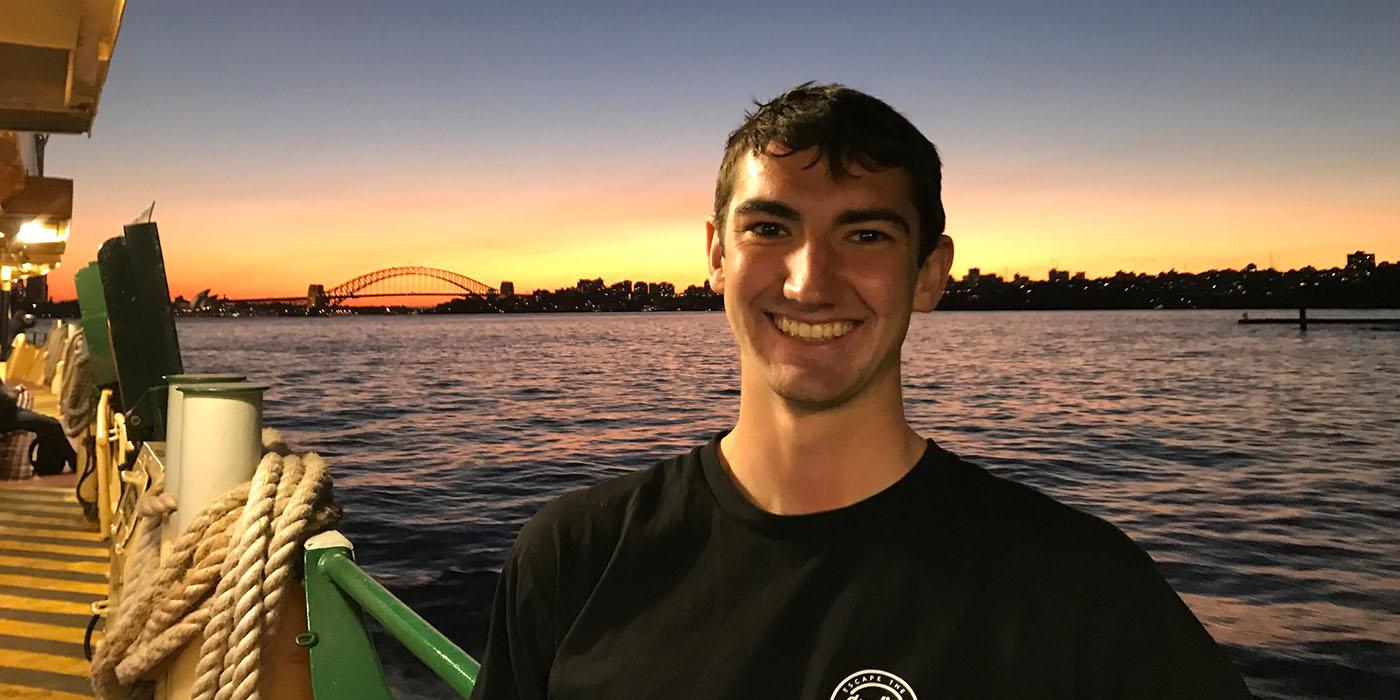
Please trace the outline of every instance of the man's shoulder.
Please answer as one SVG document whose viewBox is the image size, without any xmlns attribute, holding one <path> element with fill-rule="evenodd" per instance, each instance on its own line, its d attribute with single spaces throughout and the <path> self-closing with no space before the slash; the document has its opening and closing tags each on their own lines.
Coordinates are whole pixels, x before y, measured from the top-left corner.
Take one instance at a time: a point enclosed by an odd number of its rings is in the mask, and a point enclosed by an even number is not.
<svg viewBox="0 0 1400 700">
<path fill-rule="evenodd" d="M 680 484 L 693 477 L 693 470 L 698 468 L 698 448 L 658 461 L 647 467 L 568 492 L 547 503 L 528 520 L 519 535 L 520 544 L 536 548 L 548 545 L 551 549 L 581 547 L 589 551 L 610 546 L 618 540 L 627 521 L 662 510 L 674 509 L 676 499 L 685 499 L 687 491 Z"/>
<path fill-rule="evenodd" d="M 988 545 L 1024 552 L 1045 559 L 1076 566 L 1125 562 L 1150 563 L 1150 559 L 1120 528 L 1101 517 L 1051 496 L 1033 486 L 995 473 L 971 462 L 956 458 L 956 468 L 966 525 L 974 536 Z"/>
<path fill-rule="evenodd" d="M 1105 519 L 1046 495 L 1037 489 L 960 460 L 956 470 L 968 496 L 965 514 L 969 548 L 999 589 L 1013 609 L 1040 605 L 1042 621 L 1061 619 L 1066 641 L 1077 640 L 1076 654 L 1086 696 L 1141 697 L 1250 697 L 1237 672 L 1190 610 L 1162 576 L 1152 558 L 1124 532 Z"/>
</svg>

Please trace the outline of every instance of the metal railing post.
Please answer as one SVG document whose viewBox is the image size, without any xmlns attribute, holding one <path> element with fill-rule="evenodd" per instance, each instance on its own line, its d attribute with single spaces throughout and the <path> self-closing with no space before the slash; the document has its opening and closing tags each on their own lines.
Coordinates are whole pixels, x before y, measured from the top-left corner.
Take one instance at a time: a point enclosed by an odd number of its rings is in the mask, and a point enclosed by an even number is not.
<svg viewBox="0 0 1400 700">
<path fill-rule="evenodd" d="M 321 570 L 319 563 L 323 558 L 333 555 L 348 556 L 352 550 L 350 542 L 336 531 L 330 531 L 311 538 L 305 544 L 304 586 L 306 595 L 307 631 L 296 639 L 298 644 L 309 649 L 313 696 L 319 700 L 394 700 L 387 685 L 378 656 L 363 623 L 359 607 Z"/>
<path fill-rule="evenodd" d="M 352 642 L 361 637 L 369 643 L 358 614 L 361 609 L 383 624 L 387 631 L 447 684 L 465 698 L 472 692 L 481 665 L 361 569 L 354 563 L 351 544 L 339 532 L 331 531 L 311 538 L 306 544 L 306 563 L 308 627 L 311 631 L 313 688 L 318 698 L 352 697 L 329 689 L 325 695 L 318 684 L 317 648 L 330 641 L 328 633 L 345 634 Z M 313 595 L 317 604 L 327 600 L 339 600 L 360 610 L 352 610 L 352 621 L 358 630 L 346 631 L 341 624 L 333 631 L 323 626 L 319 631 L 313 618 Z M 357 659 L 346 658 L 338 662 L 334 659 L 323 660 L 321 664 L 336 667 L 364 662 Z M 373 656 L 373 669 L 382 685 L 383 678 L 371 643 L 367 652 Z M 376 695 L 357 695 L 353 697 L 380 697 Z M 313 594 L 313 584 L 319 589 Z M 336 655 L 348 652 L 340 649 Z"/>
</svg>

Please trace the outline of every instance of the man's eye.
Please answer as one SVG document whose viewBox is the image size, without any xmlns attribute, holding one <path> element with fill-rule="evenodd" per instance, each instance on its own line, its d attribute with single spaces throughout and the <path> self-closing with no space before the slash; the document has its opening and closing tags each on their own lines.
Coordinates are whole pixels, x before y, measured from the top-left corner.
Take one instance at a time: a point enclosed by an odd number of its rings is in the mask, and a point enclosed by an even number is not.
<svg viewBox="0 0 1400 700">
<path fill-rule="evenodd" d="M 770 238 L 780 236 L 783 232 L 782 227 L 775 223 L 769 222 L 757 222 L 747 227 L 746 230 L 761 238 Z"/>
<path fill-rule="evenodd" d="M 860 230 L 853 233 L 850 237 L 854 240 L 861 243 L 876 243 L 893 239 L 892 237 L 882 231 L 874 230 Z"/>
</svg>

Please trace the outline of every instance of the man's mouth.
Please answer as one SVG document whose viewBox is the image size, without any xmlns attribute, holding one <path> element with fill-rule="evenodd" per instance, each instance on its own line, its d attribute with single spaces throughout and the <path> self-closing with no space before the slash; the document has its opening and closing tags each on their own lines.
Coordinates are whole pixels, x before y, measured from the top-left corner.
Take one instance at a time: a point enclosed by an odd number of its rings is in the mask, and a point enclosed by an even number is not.
<svg viewBox="0 0 1400 700">
<path fill-rule="evenodd" d="M 817 342 L 836 339 L 851 331 L 858 323 L 851 321 L 833 321 L 817 323 L 809 323 L 795 320 L 781 315 L 769 313 L 767 314 L 779 331 L 790 337 L 811 342 Z"/>
</svg>

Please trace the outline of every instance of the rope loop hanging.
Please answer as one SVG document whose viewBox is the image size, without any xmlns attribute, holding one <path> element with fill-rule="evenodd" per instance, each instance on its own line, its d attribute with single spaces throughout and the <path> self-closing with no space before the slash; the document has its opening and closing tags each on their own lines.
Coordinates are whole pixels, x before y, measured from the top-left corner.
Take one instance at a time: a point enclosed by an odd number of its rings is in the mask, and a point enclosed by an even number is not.
<svg viewBox="0 0 1400 700">
<path fill-rule="evenodd" d="M 341 514 L 331 499 L 331 481 L 323 460 L 315 453 L 292 454 L 275 430 L 263 432 L 264 455 L 251 481 L 232 489 L 202 510 L 185 528 L 163 559 L 160 554 L 162 522 L 175 510 L 174 498 L 157 484 L 137 503 L 143 518 L 120 603 L 112 615 L 92 661 L 92 685 L 100 700 L 150 697 L 155 670 L 197 637 L 203 637 L 191 697 L 195 700 L 257 700 L 263 641 L 271 637 L 283 595 L 297 573 L 301 544 L 311 535 L 334 526 Z"/>
</svg>

